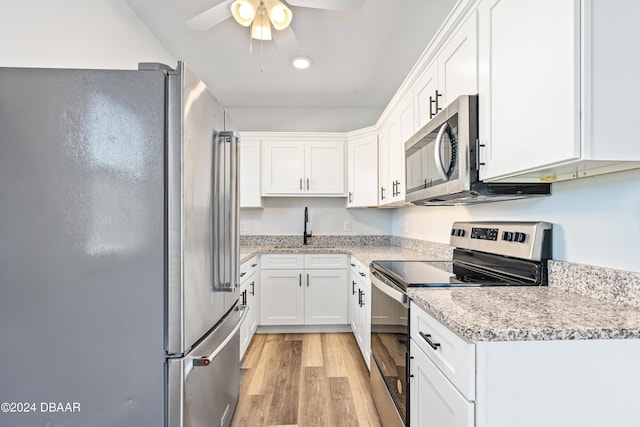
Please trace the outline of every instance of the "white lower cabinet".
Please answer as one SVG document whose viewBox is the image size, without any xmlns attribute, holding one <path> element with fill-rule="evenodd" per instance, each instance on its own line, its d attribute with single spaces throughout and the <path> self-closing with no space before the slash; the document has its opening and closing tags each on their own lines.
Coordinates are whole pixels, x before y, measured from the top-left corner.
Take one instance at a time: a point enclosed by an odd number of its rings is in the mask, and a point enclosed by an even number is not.
<svg viewBox="0 0 640 427">
<path fill-rule="evenodd" d="M 415 342 L 411 342 L 412 349 L 410 395 L 410 425 L 424 427 L 474 427 L 474 403 L 468 401 L 453 385 L 417 345 Z"/>
<path fill-rule="evenodd" d="M 355 258 L 351 257 L 350 263 L 351 267 L 348 293 L 349 305 L 349 323 L 368 368 L 370 369 L 371 325 L 371 282 L 368 275 L 369 270 Z"/>
<path fill-rule="evenodd" d="M 640 408 L 637 403 L 638 378 L 640 378 L 640 339 L 579 339 L 527 341 L 469 341 L 460 337 L 416 305 L 411 302 L 410 361 L 410 391 L 409 414 L 411 427 L 541 427 L 599 427 L 604 426 L 637 427 L 640 419 Z"/>
<path fill-rule="evenodd" d="M 268 254 L 262 256 L 262 265 L 260 278 L 261 288 L 261 296 L 260 325 L 332 325 L 348 323 L 347 292 L 347 255 L 338 254 Z M 323 268 L 305 268 L 319 266 Z"/>
<path fill-rule="evenodd" d="M 417 306 L 411 302 L 410 311 L 410 396 L 409 415 L 411 427 L 475 427 L 474 405 L 475 389 L 475 347 L 473 343 L 464 340 L 449 330 Z"/>
<path fill-rule="evenodd" d="M 347 324 L 347 295 L 346 290 L 347 278 L 347 269 L 336 269 L 334 270 L 305 270 L 306 279 L 306 283 L 304 303 L 304 324 Z"/>
<path fill-rule="evenodd" d="M 242 359 L 257 329 L 259 316 L 259 287 L 260 274 L 257 272 L 258 268 L 258 257 L 254 257 L 241 265 L 240 270 L 241 279 L 240 288 L 240 303 L 244 304 L 249 308 L 245 319 L 242 324 L 239 332 L 240 340 L 240 359 Z"/>
<path fill-rule="evenodd" d="M 261 308 L 260 325 L 293 325 L 304 324 L 304 301 L 303 270 L 268 270 L 262 269 L 260 279 L 262 287 L 261 298 Z"/>
</svg>

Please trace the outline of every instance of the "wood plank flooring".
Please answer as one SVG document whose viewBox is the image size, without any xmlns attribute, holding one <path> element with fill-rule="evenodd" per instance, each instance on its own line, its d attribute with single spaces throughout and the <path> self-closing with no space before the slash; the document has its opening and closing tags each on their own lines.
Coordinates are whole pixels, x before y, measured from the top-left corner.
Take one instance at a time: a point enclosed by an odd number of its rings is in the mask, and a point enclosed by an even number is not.
<svg viewBox="0 0 640 427">
<path fill-rule="evenodd" d="M 348 333 L 309 333 L 305 334 L 259 334 L 255 335 L 242 363 L 242 379 L 239 400 L 232 423 L 232 427 L 382 427 L 369 389 L 369 373 L 353 335 Z"/>
</svg>

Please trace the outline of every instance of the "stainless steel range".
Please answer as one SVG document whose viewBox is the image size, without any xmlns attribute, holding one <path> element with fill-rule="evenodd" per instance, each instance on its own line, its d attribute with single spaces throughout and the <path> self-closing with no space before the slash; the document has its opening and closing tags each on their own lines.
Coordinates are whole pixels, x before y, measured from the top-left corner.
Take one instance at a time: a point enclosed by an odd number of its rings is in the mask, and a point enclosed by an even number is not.
<svg viewBox="0 0 640 427">
<path fill-rule="evenodd" d="M 374 261 L 370 264 L 372 287 L 371 342 L 371 384 L 377 409 L 385 427 L 409 426 L 407 388 L 409 299 L 406 292 L 409 287 L 449 288 L 454 287 L 511 286 L 538 286 L 547 284 L 547 260 L 551 258 L 551 238 L 552 224 L 544 222 L 455 222 L 451 228 L 450 243 L 454 248 L 452 261 L 408 261 L 392 260 Z"/>
</svg>

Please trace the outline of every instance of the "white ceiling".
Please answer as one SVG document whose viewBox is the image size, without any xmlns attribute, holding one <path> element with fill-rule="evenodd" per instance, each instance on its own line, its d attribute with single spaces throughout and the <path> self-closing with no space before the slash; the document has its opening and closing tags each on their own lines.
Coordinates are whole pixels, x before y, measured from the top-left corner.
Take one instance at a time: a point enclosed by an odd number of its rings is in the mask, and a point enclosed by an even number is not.
<svg viewBox="0 0 640 427">
<path fill-rule="evenodd" d="M 274 41 L 253 41 L 253 53 L 249 55 L 249 29 L 239 25 L 231 18 L 206 31 L 193 30 L 185 24 L 186 20 L 221 2 L 220 0 L 125 0 L 174 57 L 183 61 L 199 75 L 229 112 L 241 131 L 349 131 L 373 125 L 422 53 L 454 4 L 456 0 L 367 0 L 357 12 L 340 12 L 302 7 L 290 7 L 293 13 L 292 28 L 298 40 L 296 49 L 277 48 Z M 314 62 L 308 70 L 295 70 L 289 60 L 296 54 L 308 55 Z"/>
</svg>

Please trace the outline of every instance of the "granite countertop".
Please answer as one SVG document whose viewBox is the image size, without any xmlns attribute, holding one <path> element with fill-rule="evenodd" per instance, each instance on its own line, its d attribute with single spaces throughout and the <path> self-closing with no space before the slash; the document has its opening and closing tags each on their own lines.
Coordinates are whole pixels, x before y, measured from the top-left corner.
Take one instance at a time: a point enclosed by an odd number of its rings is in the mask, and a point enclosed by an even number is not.
<svg viewBox="0 0 640 427">
<path fill-rule="evenodd" d="M 559 285 L 555 287 L 550 274 L 550 286 L 536 286 L 461 288 L 410 288 L 408 294 L 415 303 L 463 338 L 476 341 L 572 340 L 579 339 L 640 339 L 640 308 L 627 306 L 605 301 L 564 289 Z M 432 259 L 437 260 L 450 260 L 450 255 L 439 248 L 415 250 L 392 245 L 353 244 L 320 246 L 272 245 L 240 245 L 241 263 L 260 253 L 294 252 L 315 253 L 343 253 L 353 255 L 367 267 L 372 260 Z M 588 278 L 573 277 L 571 280 L 579 290 L 579 284 Z"/>
<path fill-rule="evenodd" d="M 571 340 L 580 339 L 619 339 L 640 338 L 640 310 L 611 303 L 548 286 L 536 286 L 532 287 L 502 287 L 434 289 L 414 288 L 409 290 L 410 297 L 417 304 L 463 338 L 475 341 Z"/>
<path fill-rule="evenodd" d="M 287 245 L 240 245 L 240 262 L 243 263 L 258 254 L 269 253 L 343 253 L 355 256 L 363 265 L 368 266 L 374 260 L 407 260 L 436 259 L 440 260 L 449 259 L 439 254 L 425 254 L 424 252 L 391 245 L 345 245 L 323 246 L 309 245 L 305 246 Z"/>
</svg>

